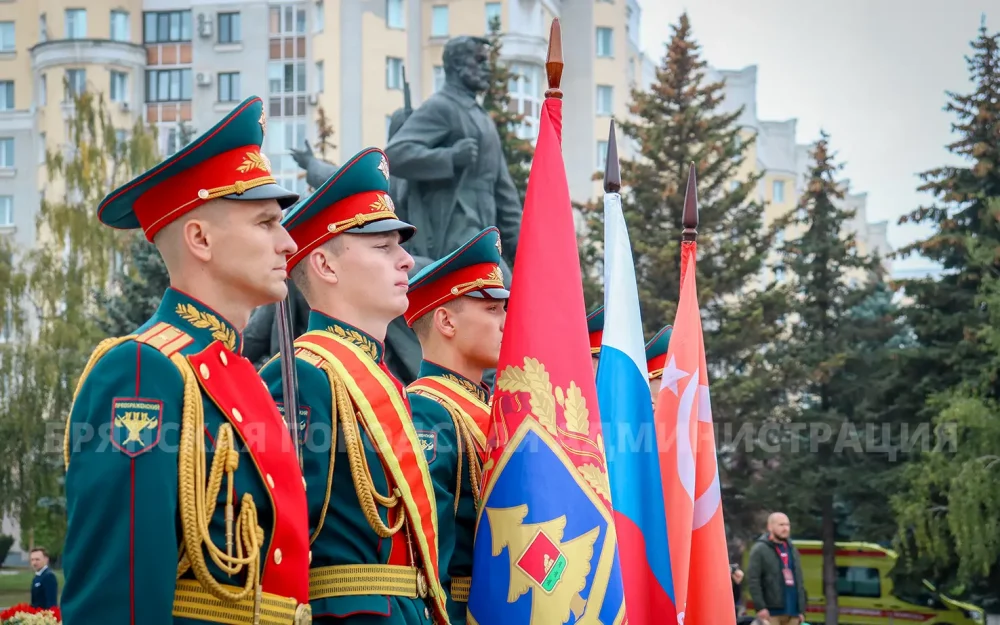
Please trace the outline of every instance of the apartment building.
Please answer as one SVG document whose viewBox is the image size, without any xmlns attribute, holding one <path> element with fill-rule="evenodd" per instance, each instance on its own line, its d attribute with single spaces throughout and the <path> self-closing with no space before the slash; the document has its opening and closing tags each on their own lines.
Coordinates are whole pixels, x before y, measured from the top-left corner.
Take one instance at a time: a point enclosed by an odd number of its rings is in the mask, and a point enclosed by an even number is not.
<svg viewBox="0 0 1000 625">
<path fill-rule="evenodd" d="M 804 191 L 806 177 L 811 166 L 810 157 L 811 145 L 798 143 L 796 139 L 797 120 L 773 121 L 759 119 L 757 111 L 756 88 L 756 65 L 737 70 L 711 69 L 709 79 L 725 81 L 725 97 L 721 108 L 726 111 L 736 111 L 741 105 L 745 108 L 737 123 L 742 127 L 745 137 L 756 135 L 756 143 L 752 145 L 739 177 L 745 178 L 751 173 L 764 173 L 757 187 L 757 198 L 765 203 L 765 223 L 769 225 L 776 219 L 795 209 Z M 842 182 L 846 194 L 840 203 L 843 208 L 855 211 L 855 217 L 844 227 L 854 235 L 861 254 L 877 253 L 881 255 L 883 266 L 891 271 L 891 263 L 886 257 L 892 250 L 887 237 L 888 221 L 869 222 L 867 212 L 867 193 L 851 192 L 849 179 Z M 768 268 L 761 277 L 762 281 L 786 279 L 782 271 Z M 780 236 L 793 237 L 799 236 L 801 226 L 792 226 Z"/>
<path fill-rule="evenodd" d="M 265 99 L 269 122 L 264 146 L 281 184 L 305 192 L 305 181 L 290 152 L 308 141 L 315 147 L 320 109 L 336 132 L 322 157 L 336 163 L 366 146 L 385 145 L 389 116 L 403 105 L 403 67 L 415 107 L 443 84 L 442 50 L 447 39 L 459 35 L 486 35 L 492 19 L 499 18 L 504 36 L 504 56 L 517 76 L 511 81 L 512 103 L 526 118 L 517 133 L 524 138 L 535 139 L 546 82 L 544 66 L 552 18 L 560 17 L 563 27 L 564 148 L 572 198 L 585 202 L 600 191 L 590 176 L 604 167 L 609 119 L 626 116 L 630 87 L 641 81 L 645 65 L 638 36 L 641 11 L 637 0 L 292 0 L 0 0 L 0 234 L 12 235 L 20 246 L 30 246 L 36 238 L 35 220 L 45 179 L 43 168 L 45 149 L 65 147 L 72 92 L 87 89 L 103 92 L 124 132 L 138 115 L 158 126 L 160 155 L 174 154 L 188 137 L 206 131 L 237 103 L 252 93 Z M 631 146 L 625 142 L 620 148 L 627 158 Z"/>
</svg>

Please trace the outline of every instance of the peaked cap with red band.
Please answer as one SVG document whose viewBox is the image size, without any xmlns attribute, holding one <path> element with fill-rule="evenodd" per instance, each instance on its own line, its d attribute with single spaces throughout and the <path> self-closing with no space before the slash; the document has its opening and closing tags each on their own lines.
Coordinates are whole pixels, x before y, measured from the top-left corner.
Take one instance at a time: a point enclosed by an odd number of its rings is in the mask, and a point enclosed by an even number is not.
<svg viewBox="0 0 1000 625">
<path fill-rule="evenodd" d="M 394 205 L 389 193 L 389 168 L 385 154 L 379 148 L 366 148 L 349 160 L 313 193 L 302 199 L 288 211 L 282 223 L 298 246 L 296 253 L 288 257 L 287 264 L 289 271 L 313 250 L 324 242 L 340 234 L 372 234 L 396 231 L 400 232 L 400 242 L 406 242 L 417 231 L 414 226 L 397 218 Z"/>
<path fill-rule="evenodd" d="M 265 135 L 266 123 L 262 100 L 256 96 L 246 99 L 213 127 L 172 156 L 108 195 L 98 206 L 98 217 L 102 223 L 116 229 L 142 229 L 149 242 L 165 226 L 183 215 L 215 198 L 250 201 L 273 199 L 284 209 L 295 203 L 299 195 L 278 185 L 273 176 L 270 162 L 260 149 Z"/>
<path fill-rule="evenodd" d="M 591 312 L 587 317 L 587 325 L 592 356 L 597 356 L 600 352 L 602 343 L 604 324 L 604 306 L 602 305 Z"/>
<path fill-rule="evenodd" d="M 648 374 L 649 379 L 653 379 L 661 377 L 666 364 L 667 353 L 672 332 L 672 326 L 668 325 L 661 329 L 645 346 Z"/>
<path fill-rule="evenodd" d="M 482 231 L 466 243 L 446 256 L 427 266 L 410 279 L 408 295 L 409 305 L 403 316 L 408 326 L 425 314 L 448 302 L 464 296 L 488 299 L 508 299 L 510 294 L 506 287 L 501 266 L 501 246 L 499 230 L 494 226 Z"/>
</svg>

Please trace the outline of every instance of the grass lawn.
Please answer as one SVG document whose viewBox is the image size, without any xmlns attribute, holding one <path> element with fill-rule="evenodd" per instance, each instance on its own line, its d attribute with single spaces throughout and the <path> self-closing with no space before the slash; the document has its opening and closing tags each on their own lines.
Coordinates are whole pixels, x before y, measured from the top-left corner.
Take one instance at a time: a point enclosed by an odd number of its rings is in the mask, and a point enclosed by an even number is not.
<svg viewBox="0 0 1000 625">
<path fill-rule="evenodd" d="M 21 603 L 30 603 L 30 591 L 34 572 L 29 568 L 1 568 L 0 573 L 0 609 L 12 606 Z M 64 583 L 62 570 L 55 570 L 59 585 L 60 596 Z"/>
</svg>

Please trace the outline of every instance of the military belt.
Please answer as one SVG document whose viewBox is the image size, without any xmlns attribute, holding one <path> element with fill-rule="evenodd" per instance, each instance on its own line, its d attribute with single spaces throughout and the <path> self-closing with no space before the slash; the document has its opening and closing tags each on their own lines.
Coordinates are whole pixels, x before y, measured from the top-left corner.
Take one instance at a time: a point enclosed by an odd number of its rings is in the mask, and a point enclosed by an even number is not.
<svg viewBox="0 0 1000 625">
<path fill-rule="evenodd" d="M 256 608 L 253 596 L 237 602 L 223 601 L 211 594 L 196 580 L 183 579 L 177 581 L 173 606 L 173 616 L 228 625 L 245 625 L 253 623 L 260 625 L 308 625 L 312 622 L 310 605 L 306 604 L 298 604 L 295 599 L 261 592 L 259 604 Z M 223 585 L 224 589 L 231 592 L 239 592 L 240 588 Z"/>
<path fill-rule="evenodd" d="M 356 595 L 376 595 L 399 596 L 414 598 L 425 598 L 428 594 L 428 579 L 422 570 L 411 566 L 391 565 L 337 565 L 310 569 L 310 600 L 323 598 Z"/>
<path fill-rule="evenodd" d="M 460 603 L 468 603 L 471 586 L 471 577 L 468 576 L 452 577 L 450 583 L 451 597 L 453 601 Z"/>
</svg>

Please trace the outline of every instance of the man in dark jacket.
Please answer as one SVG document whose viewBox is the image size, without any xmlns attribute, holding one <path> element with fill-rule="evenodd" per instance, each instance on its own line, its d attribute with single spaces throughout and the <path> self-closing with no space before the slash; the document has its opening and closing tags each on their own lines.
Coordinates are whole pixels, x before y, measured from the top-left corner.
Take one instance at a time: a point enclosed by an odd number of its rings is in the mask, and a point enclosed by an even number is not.
<svg viewBox="0 0 1000 625">
<path fill-rule="evenodd" d="M 790 541 L 790 521 L 784 513 L 774 512 L 768 518 L 768 531 L 757 540 L 750 553 L 747 578 L 751 597 L 758 621 L 772 625 L 798 625 L 804 621 L 803 615 L 806 611 L 807 599 L 801 566 L 801 556 Z"/>
<path fill-rule="evenodd" d="M 38 608 L 51 608 L 58 605 L 58 581 L 54 572 L 48 567 L 49 558 L 45 548 L 37 547 L 30 552 L 30 563 L 35 572 L 31 590 L 31 606 Z"/>
</svg>

